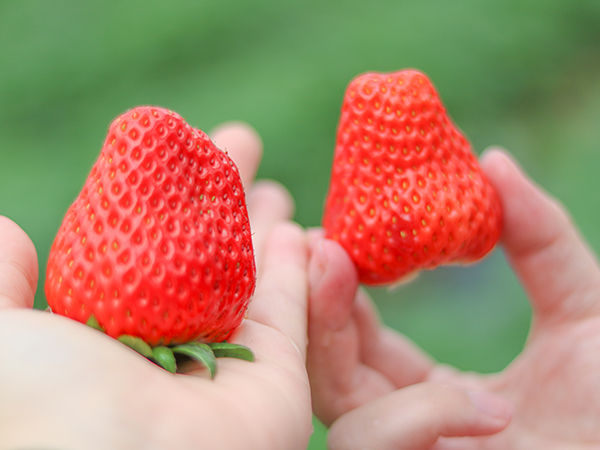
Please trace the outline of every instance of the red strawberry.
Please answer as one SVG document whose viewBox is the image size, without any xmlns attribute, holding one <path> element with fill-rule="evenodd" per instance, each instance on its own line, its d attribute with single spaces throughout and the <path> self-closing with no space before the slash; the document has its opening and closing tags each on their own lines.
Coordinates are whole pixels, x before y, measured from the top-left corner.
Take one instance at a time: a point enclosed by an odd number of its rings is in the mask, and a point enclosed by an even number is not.
<svg viewBox="0 0 600 450">
<path fill-rule="evenodd" d="M 152 346 L 185 343 L 195 339 L 204 342 L 222 342 L 240 325 L 255 287 L 255 266 L 250 228 L 240 176 L 232 160 L 202 132 L 190 126 L 177 114 L 158 107 L 138 107 L 122 115 L 112 123 L 100 155 L 79 195 L 68 211 L 50 251 L 45 289 L 51 311 L 85 323 L 92 319 L 110 336 L 118 338 L 124 335 L 139 338 Z"/>
<path fill-rule="evenodd" d="M 481 171 L 470 144 L 449 118 L 434 87 L 424 74 L 412 69 L 393 73 L 368 73 L 355 78 L 347 88 L 341 112 L 329 191 L 326 201 L 323 223 L 327 237 L 338 241 L 347 251 L 356 264 L 362 283 L 374 285 L 394 283 L 416 270 L 433 268 L 439 265 L 454 262 L 472 262 L 485 256 L 496 245 L 501 229 L 501 209 L 498 196 Z"/>
</svg>

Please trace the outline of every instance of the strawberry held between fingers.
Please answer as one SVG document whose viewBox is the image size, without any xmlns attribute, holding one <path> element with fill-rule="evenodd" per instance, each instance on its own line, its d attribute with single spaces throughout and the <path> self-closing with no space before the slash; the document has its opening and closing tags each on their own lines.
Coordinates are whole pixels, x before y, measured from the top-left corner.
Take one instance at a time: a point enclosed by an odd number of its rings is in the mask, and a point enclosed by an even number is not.
<svg viewBox="0 0 600 450">
<path fill-rule="evenodd" d="M 394 73 L 368 73 L 355 78 L 348 86 L 342 106 L 329 190 L 326 201 L 323 222 L 327 237 L 338 241 L 350 255 L 357 267 L 361 281 L 366 284 L 379 285 L 395 283 L 416 271 L 454 262 L 468 263 L 483 258 L 495 245 L 501 233 L 501 208 L 498 196 L 480 169 L 469 142 L 451 121 L 434 87 L 425 75 L 415 70 L 406 70 Z"/>
<path fill-rule="evenodd" d="M 199 341 L 194 349 L 207 350 L 206 343 L 222 342 L 241 324 L 255 287 L 256 275 L 250 227 L 241 180 L 234 162 L 202 132 L 190 126 L 176 113 L 157 107 L 138 107 L 123 114 L 112 123 L 100 155 L 76 200 L 68 210 L 50 251 L 45 289 L 48 303 L 52 311 L 84 323 L 92 323 L 110 336 L 121 340 L 151 357 L 149 347 L 162 348 Z"/>
</svg>

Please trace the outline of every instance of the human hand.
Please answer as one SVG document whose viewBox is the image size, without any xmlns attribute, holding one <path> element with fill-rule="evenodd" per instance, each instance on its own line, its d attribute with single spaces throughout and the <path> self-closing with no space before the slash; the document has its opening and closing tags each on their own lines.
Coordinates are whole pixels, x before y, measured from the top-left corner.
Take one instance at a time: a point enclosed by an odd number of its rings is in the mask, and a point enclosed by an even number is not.
<svg viewBox="0 0 600 450">
<path fill-rule="evenodd" d="M 292 213 L 292 200 L 282 187 L 272 182 L 252 183 L 262 152 L 262 144 L 254 131 L 242 124 L 228 124 L 215 131 L 213 138 L 219 147 L 227 150 L 239 167 L 246 188 L 259 274 L 257 288 L 245 321 L 230 340 L 251 347 L 257 360 L 253 363 L 234 359 L 219 359 L 219 372 L 214 380 L 207 379 L 205 371 L 199 366 L 191 366 L 187 375 L 171 375 L 118 342 L 84 325 L 57 315 L 31 310 L 37 278 L 37 261 L 33 244 L 21 229 L 5 218 L 0 218 L 0 436 L 1 448 L 138 449 L 305 449 L 312 429 L 309 387 L 304 363 L 306 343 L 306 275 L 307 253 L 304 233 L 288 220 Z"/>
<path fill-rule="evenodd" d="M 481 160 L 482 167 L 501 197 L 504 213 L 503 247 L 509 262 L 529 295 L 533 311 L 531 330 L 524 350 L 503 372 L 491 375 L 463 373 L 435 362 L 405 338 L 381 325 L 374 307 L 365 293 L 359 289 L 356 274 L 348 257 L 336 243 L 322 239 L 317 231 L 312 237 L 309 273 L 310 299 L 308 364 L 315 414 L 330 428 L 329 443 L 331 449 L 387 449 L 404 450 L 441 449 L 482 450 L 585 449 L 600 448 L 600 271 L 596 260 L 561 206 L 527 179 L 504 152 L 491 149 Z"/>
</svg>

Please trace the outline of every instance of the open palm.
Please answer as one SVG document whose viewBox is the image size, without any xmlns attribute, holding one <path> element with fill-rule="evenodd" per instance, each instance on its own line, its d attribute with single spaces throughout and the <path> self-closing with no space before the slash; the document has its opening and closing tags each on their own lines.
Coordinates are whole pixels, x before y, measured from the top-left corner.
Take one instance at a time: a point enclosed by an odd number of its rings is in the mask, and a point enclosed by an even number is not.
<svg viewBox="0 0 600 450">
<path fill-rule="evenodd" d="M 364 448 L 405 450 L 438 449 L 484 450 L 583 449 L 600 449 L 600 271 L 595 259 L 560 206 L 530 182 L 503 151 L 489 151 L 481 164 L 501 196 L 504 213 L 504 231 L 502 243 L 508 259 L 530 297 L 533 310 L 532 326 L 524 351 L 501 373 L 490 375 L 464 373 L 436 363 L 405 338 L 381 326 L 371 303 L 364 292 L 357 288 L 356 275 L 347 257 L 335 243 L 315 237 L 309 270 L 311 286 L 308 365 L 316 414 L 331 428 L 329 441 L 332 449 Z M 337 290 L 337 303 L 332 295 Z"/>
<path fill-rule="evenodd" d="M 215 132 L 214 139 L 238 163 L 247 191 L 259 272 L 257 290 L 246 319 L 231 340 L 249 346 L 257 356 L 254 363 L 230 359 L 220 359 L 217 376 L 211 381 L 201 367 L 190 365 L 186 375 L 172 375 L 106 335 L 66 318 L 30 309 L 37 281 L 37 259 L 33 246 L 23 231 L 7 219 L 0 217 L 0 422 L 0 439 L 3 448 L 128 449 L 236 449 L 305 449 L 311 432 L 310 393 L 304 364 L 306 343 L 306 271 L 307 257 L 305 233 L 287 220 L 292 212 L 291 199 L 279 185 L 268 182 L 251 185 L 262 152 L 260 140 L 252 130 L 240 124 L 230 124 Z"/>
</svg>

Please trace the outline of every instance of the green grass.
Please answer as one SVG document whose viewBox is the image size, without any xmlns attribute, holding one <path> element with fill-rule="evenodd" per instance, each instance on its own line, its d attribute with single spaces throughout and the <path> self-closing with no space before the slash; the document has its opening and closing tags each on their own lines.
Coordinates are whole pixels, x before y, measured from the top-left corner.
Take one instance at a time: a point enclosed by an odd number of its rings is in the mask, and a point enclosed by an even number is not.
<svg viewBox="0 0 600 450">
<path fill-rule="evenodd" d="M 224 120 L 246 120 L 258 129 L 265 142 L 265 157 L 258 175 L 282 181 L 297 201 L 296 221 L 306 226 L 318 226 L 327 185 L 339 107 L 346 84 L 357 73 L 415 67 L 431 75 L 456 123 L 468 134 L 478 152 L 495 143 L 507 147 L 534 178 L 566 205 L 593 249 L 600 250 L 598 176 L 600 150 L 600 3 L 593 0 L 485 0 L 424 0 L 420 2 L 313 0 L 279 2 L 271 0 L 117 2 L 93 0 L 82 2 L 26 0 L 0 3 L 0 213 L 11 217 L 30 234 L 39 252 L 41 280 L 51 241 L 70 202 L 75 198 L 99 151 L 108 123 L 121 112 L 139 104 L 158 104 L 179 112 L 192 124 L 207 131 Z M 372 290 L 386 323 L 407 334 L 438 359 L 467 370 L 498 371 L 518 353 L 525 339 L 530 313 L 525 296 L 499 251 L 475 267 L 439 269 L 394 292 Z M 324 428 L 317 423 L 310 449 L 324 449 Z M 35 304 L 41 308 L 45 303 L 41 281 Z"/>
</svg>

